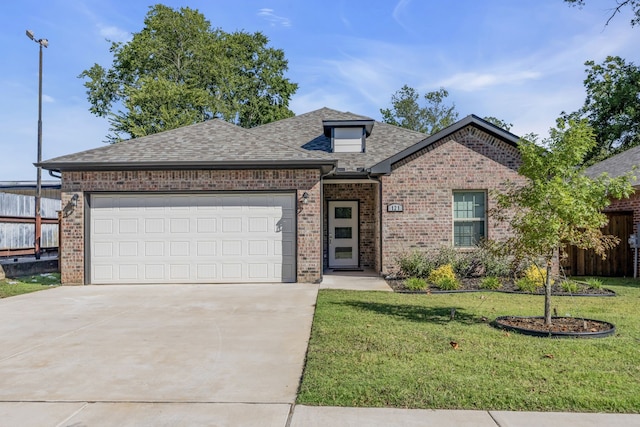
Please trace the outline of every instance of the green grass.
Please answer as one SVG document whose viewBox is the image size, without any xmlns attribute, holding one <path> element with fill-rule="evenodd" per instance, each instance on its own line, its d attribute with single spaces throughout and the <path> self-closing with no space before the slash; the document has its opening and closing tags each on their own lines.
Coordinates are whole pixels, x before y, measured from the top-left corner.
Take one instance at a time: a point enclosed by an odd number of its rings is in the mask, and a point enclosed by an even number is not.
<svg viewBox="0 0 640 427">
<path fill-rule="evenodd" d="M 604 286 L 617 291 L 618 297 L 553 297 L 552 304 L 559 314 L 610 321 L 617 326 L 616 336 L 596 339 L 557 339 L 539 338 L 504 332 L 491 327 L 488 322 L 501 315 L 543 315 L 543 297 L 488 292 L 428 295 L 326 290 L 320 290 L 298 404 L 371 407 L 545 411 L 615 412 L 640 413 L 640 282 L 629 279 L 603 279 Z M 451 308 L 456 308 L 455 320 L 450 320 Z M 457 350 L 452 347 L 452 341 L 458 344 Z"/>
<path fill-rule="evenodd" d="M 0 298 L 4 298 L 8 297 L 42 290 L 51 288 L 53 286 L 60 284 L 60 274 L 56 273 L 48 273 L 46 274 L 29 276 L 17 278 L 7 278 L 3 280 L 0 280 Z"/>
</svg>

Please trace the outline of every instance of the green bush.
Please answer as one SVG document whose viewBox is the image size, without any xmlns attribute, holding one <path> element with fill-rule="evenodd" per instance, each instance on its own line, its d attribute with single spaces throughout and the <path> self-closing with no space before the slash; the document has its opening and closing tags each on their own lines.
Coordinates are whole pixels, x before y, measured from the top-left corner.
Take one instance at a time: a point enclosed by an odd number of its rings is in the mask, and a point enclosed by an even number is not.
<svg viewBox="0 0 640 427">
<path fill-rule="evenodd" d="M 541 286 L 542 288 L 542 283 L 538 280 L 534 280 L 524 277 L 519 279 L 515 282 L 516 288 L 520 291 L 524 292 L 535 293 Z"/>
<path fill-rule="evenodd" d="M 415 251 L 401 255 L 398 259 L 398 264 L 402 275 L 406 277 L 411 277 L 426 278 L 434 268 L 433 263 L 427 253 L 416 251 Z"/>
<path fill-rule="evenodd" d="M 524 271 L 523 278 L 533 282 L 537 282 L 537 286 L 544 286 L 546 282 L 547 274 L 546 269 L 541 268 L 534 264 L 532 264 Z M 550 284 L 554 283 L 554 279 L 550 279 Z"/>
<path fill-rule="evenodd" d="M 572 280 L 566 280 L 561 283 L 561 287 L 564 292 L 570 293 L 574 294 L 578 292 L 579 288 L 579 287 L 578 283 Z"/>
<path fill-rule="evenodd" d="M 502 287 L 502 283 L 498 277 L 493 276 L 489 276 L 482 279 L 479 286 L 481 289 L 494 290 L 499 289 Z"/>
<path fill-rule="evenodd" d="M 594 289 L 601 289 L 603 286 L 603 282 L 599 279 L 591 277 L 585 280 L 586 283 L 589 288 Z"/>
<path fill-rule="evenodd" d="M 467 278 L 487 276 L 504 277 L 512 277 L 515 273 L 513 259 L 501 253 L 501 246 L 493 242 L 483 242 L 473 250 L 461 251 L 453 247 L 445 246 L 434 249 L 408 252 L 398 257 L 397 262 L 401 276 L 405 277 L 428 278 L 432 271 L 442 266 L 450 265 L 457 278 Z"/>
<path fill-rule="evenodd" d="M 450 290 L 457 289 L 461 286 L 454 272 L 451 264 L 447 264 L 439 267 L 432 271 L 429 276 L 428 280 L 433 283 L 441 289 L 446 290 Z"/>
<path fill-rule="evenodd" d="M 459 289 L 461 285 L 459 281 L 456 278 L 444 277 L 435 282 L 436 286 L 442 290 L 454 290 Z"/>
<path fill-rule="evenodd" d="M 427 286 L 427 284 L 426 280 L 422 278 L 412 277 L 411 277 L 404 282 L 404 286 L 408 289 L 414 291 L 425 290 Z"/>
<path fill-rule="evenodd" d="M 513 262 L 512 257 L 507 256 L 502 253 L 502 247 L 495 242 L 489 241 L 483 241 L 478 246 L 477 255 L 479 267 L 484 276 L 506 277 L 510 277 L 514 276 Z"/>
</svg>

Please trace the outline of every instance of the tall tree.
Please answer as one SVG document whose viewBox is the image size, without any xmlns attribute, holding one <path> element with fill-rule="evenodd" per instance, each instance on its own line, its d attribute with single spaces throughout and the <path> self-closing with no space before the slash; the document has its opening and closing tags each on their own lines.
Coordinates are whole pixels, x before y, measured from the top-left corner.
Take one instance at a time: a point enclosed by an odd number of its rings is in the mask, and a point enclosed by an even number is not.
<svg viewBox="0 0 640 427">
<path fill-rule="evenodd" d="M 535 260 L 542 256 L 546 265 L 545 302 L 545 324 L 551 324 L 550 300 L 551 296 L 552 259 L 556 251 L 567 245 L 571 245 L 584 249 L 593 249 L 599 256 L 605 256 L 605 251 L 619 243 L 619 238 L 603 234 L 601 229 L 608 221 L 603 211 L 612 198 L 628 197 L 632 191 L 630 176 L 626 175 L 616 178 L 610 178 L 605 174 L 594 179 L 584 175 L 584 158 L 596 143 L 593 131 L 586 120 L 558 120 L 558 127 L 550 130 L 550 138 L 543 142 L 546 149 L 537 144 L 535 138 L 521 139 L 519 146 L 523 162 L 518 172 L 529 180 L 522 186 L 512 186 L 509 190 L 496 194 L 497 206 L 491 214 L 499 220 L 508 221 L 514 231 L 514 236 L 506 242 L 505 247 L 508 252 L 522 259 Z"/>
<path fill-rule="evenodd" d="M 384 122 L 397 126 L 414 130 L 428 134 L 432 134 L 454 123 L 458 119 L 458 114 L 455 110 L 455 104 L 450 105 L 446 105 L 444 101 L 448 97 L 449 93 L 443 87 L 436 91 L 429 92 L 424 95 L 426 106 L 421 106 L 419 102 L 420 94 L 414 89 L 405 84 L 400 90 L 393 94 L 391 99 L 392 109 L 380 109 Z"/>
<path fill-rule="evenodd" d="M 497 126 L 504 130 L 509 131 L 513 126 L 513 124 L 500 119 L 493 116 L 486 116 L 485 115 L 484 120 Z"/>
<path fill-rule="evenodd" d="M 251 127 L 294 115 L 288 107 L 290 99 L 297 89 L 297 85 L 283 76 L 289 65 L 283 51 L 268 46 L 269 39 L 260 32 L 253 33 L 241 32 L 228 33 L 211 27 L 210 22 L 198 11 L 187 7 L 177 10 L 159 4 L 151 7 L 144 21 L 144 28 L 125 43 L 112 42 L 110 50 L 114 57 L 111 68 L 107 69 L 96 63 L 78 76 L 84 80 L 91 112 L 101 117 L 107 117 L 111 126 L 108 138 L 111 142 L 138 137 L 218 117 L 245 127 Z"/>
<path fill-rule="evenodd" d="M 592 60 L 585 63 L 587 76 L 584 82 L 587 95 L 584 105 L 579 111 L 569 114 L 563 113 L 565 117 L 580 118 L 587 118 L 591 126 L 595 131 L 597 143 L 587 155 L 585 160 L 592 163 L 603 159 L 634 146 L 640 144 L 640 68 L 632 63 L 626 63 L 623 58 L 610 56 L 601 64 L 597 64 Z"/>
<path fill-rule="evenodd" d="M 640 24 L 640 0 L 615 0 L 615 4 L 612 5 L 611 10 L 611 14 L 607 20 L 605 25 L 608 25 L 615 16 L 619 13 L 626 7 L 630 7 L 632 9 L 634 16 L 631 20 L 631 26 L 634 26 Z M 573 6 L 583 7 L 585 3 L 585 0 L 563 0 Z"/>
</svg>

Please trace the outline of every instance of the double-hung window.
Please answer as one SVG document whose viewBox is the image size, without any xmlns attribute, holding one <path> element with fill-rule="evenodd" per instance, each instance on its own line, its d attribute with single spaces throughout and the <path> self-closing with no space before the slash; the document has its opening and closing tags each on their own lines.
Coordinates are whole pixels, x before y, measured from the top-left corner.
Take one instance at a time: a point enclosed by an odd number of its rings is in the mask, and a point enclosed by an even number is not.
<svg viewBox="0 0 640 427">
<path fill-rule="evenodd" d="M 456 191 L 453 193 L 454 247 L 473 247 L 480 241 L 486 237 L 486 193 L 483 191 Z"/>
</svg>

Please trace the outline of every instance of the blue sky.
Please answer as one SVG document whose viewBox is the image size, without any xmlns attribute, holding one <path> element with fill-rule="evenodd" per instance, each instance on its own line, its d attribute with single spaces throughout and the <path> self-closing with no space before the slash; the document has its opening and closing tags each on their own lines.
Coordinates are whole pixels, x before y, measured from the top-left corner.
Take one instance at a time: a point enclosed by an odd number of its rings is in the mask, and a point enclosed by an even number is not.
<svg viewBox="0 0 640 427">
<path fill-rule="evenodd" d="M 381 119 L 379 109 L 389 107 L 391 95 L 406 83 L 423 93 L 443 87 L 450 91 L 449 101 L 454 103 L 461 118 L 471 113 L 481 116 L 494 116 L 513 124 L 512 132 L 520 136 L 534 131 L 544 137 L 562 111 L 576 111 L 584 101 L 585 60 L 603 61 L 607 55 L 617 55 L 640 65 L 640 29 L 629 26 L 630 12 L 616 16 L 607 28 L 605 24 L 615 0 L 589 0 L 583 9 L 569 7 L 561 0 L 388 0 L 250 0 L 166 1 L 162 3 L 175 8 L 186 6 L 200 10 L 214 26 L 229 32 L 237 30 L 260 31 L 269 37 L 271 46 L 283 49 L 290 65 L 286 76 L 300 85 L 289 106 L 298 115 L 324 106 Z M 43 108 L 43 159 L 103 146 L 108 129 L 107 120 L 91 116 L 80 73 L 95 63 L 108 67 L 112 61 L 107 40 L 124 41 L 140 29 L 151 2 L 114 0 L 26 0 L 4 3 L 0 21 L 0 43 L 3 52 L 0 73 L 0 181 L 35 180 L 37 138 L 38 45 L 27 38 L 24 30 L 33 29 L 37 38 L 48 38 L 50 47 L 44 50 Z"/>
</svg>

